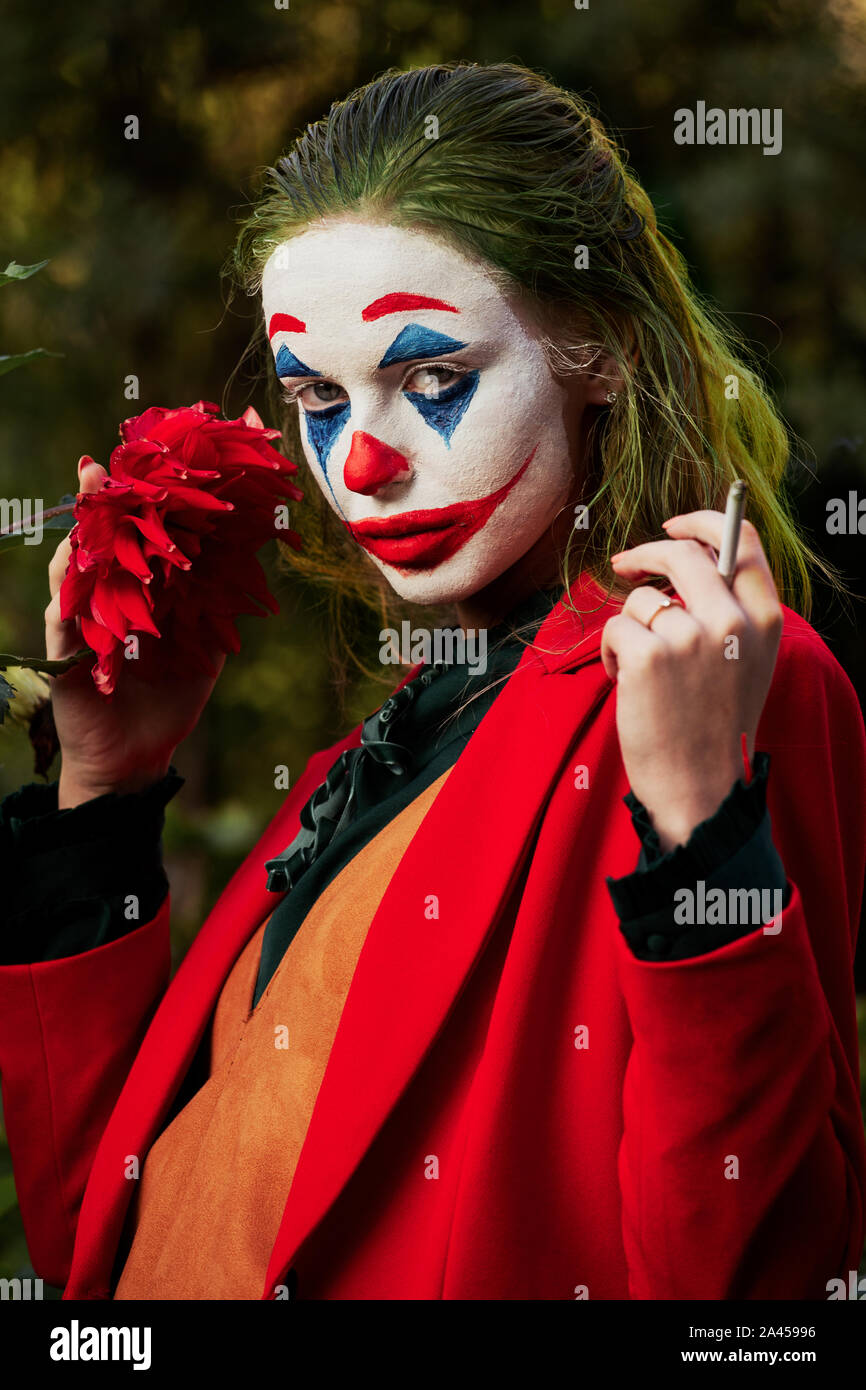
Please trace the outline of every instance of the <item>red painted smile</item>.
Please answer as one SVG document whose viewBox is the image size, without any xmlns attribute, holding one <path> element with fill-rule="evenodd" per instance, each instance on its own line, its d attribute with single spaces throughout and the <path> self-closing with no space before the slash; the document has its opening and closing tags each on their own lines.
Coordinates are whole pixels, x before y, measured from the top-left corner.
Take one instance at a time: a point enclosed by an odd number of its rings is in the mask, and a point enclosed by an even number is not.
<svg viewBox="0 0 866 1390">
<path fill-rule="evenodd" d="M 387 517 L 363 519 L 354 523 L 345 523 L 352 537 L 375 557 L 406 574 L 431 569 L 453 556 L 485 523 L 526 471 L 537 449 L 537 444 L 512 479 L 501 488 L 485 497 L 436 509 L 411 511 Z"/>
</svg>

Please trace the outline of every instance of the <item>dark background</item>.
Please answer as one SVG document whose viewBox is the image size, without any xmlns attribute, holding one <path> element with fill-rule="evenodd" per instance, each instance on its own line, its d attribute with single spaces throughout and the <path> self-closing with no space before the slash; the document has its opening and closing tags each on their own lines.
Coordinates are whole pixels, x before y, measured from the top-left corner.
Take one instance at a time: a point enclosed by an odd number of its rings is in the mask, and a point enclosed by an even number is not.
<svg viewBox="0 0 866 1390">
<path fill-rule="evenodd" d="M 620 139 L 701 290 L 716 301 L 750 342 L 787 421 L 803 441 L 796 476 L 799 512 L 817 544 L 857 589 L 866 536 L 826 536 L 826 503 L 855 489 L 866 498 L 864 367 L 866 339 L 862 101 L 866 82 L 866 0 L 748 0 L 712 7 L 703 0 L 592 0 L 584 12 L 567 0 L 463 0 L 292 0 L 284 10 L 265 0 L 194 4 L 99 0 L 68 8 L 13 1 L 3 6 L 3 76 L 0 102 L 0 262 L 51 260 L 39 275 L 0 293 L 0 353 L 40 346 L 61 354 L 0 379 L 0 497 L 41 496 L 47 506 L 76 487 L 76 462 L 84 452 L 107 464 L 119 420 L 147 407 L 215 400 L 236 416 L 252 401 L 266 417 L 264 391 L 247 372 L 223 395 L 250 333 L 254 305 L 239 301 L 226 311 L 219 273 L 257 169 L 272 162 L 301 127 L 353 87 L 386 69 L 449 59 L 518 60 L 591 98 Z M 230 659 L 199 728 L 176 756 L 187 785 L 167 810 L 166 863 L 171 878 L 176 952 L 180 956 L 229 876 L 284 799 L 272 784 L 275 764 L 287 763 L 294 781 L 308 757 L 381 701 L 382 690 L 358 679 L 342 708 L 332 684 L 322 599 L 265 557 L 282 613 L 268 621 L 241 618 L 244 652 Z M 0 651 L 42 653 L 47 562 L 58 536 L 0 556 Z M 765 157 L 759 147 L 681 147 L 673 141 L 674 111 L 700 101 L 724 107 L 783 108 L 783 152 Z M 823 593 L 811 618 L 866 698 L 863 601 L 845 611 Z M 6 1150 L 0 1146 L 0 1276 L 24 1271 L 26 1259 Z M 0 797 L 32 778 L 30 750 L 21 731 L 0 729 Z M 124 399 L 124 378 L 140 378 L 140 400 Z M 140 139 L 123 138 L 129 115 L 139 117 Z"/>
</svg>

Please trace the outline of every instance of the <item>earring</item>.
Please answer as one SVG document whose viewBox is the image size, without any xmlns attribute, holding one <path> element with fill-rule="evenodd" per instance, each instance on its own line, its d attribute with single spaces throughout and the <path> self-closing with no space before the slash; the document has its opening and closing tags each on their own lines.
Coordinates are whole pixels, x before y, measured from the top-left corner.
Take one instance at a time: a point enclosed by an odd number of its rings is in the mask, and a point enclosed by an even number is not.
<svg viewBox="0 0 866 1390">
<path fill-rule="evenodd" d="M 612 390 L 607 393 L 606 398 L 607 403 L 612 405 L 616 401 L 618 397 L 618 393 Z"/>
</svg>

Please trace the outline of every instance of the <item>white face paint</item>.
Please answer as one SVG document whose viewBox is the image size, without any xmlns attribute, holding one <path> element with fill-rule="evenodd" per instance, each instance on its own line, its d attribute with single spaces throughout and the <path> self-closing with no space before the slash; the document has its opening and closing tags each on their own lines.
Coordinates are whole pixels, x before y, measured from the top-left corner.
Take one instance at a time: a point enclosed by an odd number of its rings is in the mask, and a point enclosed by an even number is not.
<svg viewBox="0 0 866 1390">
<path fill-rule="evenodd" d="M 538 341 L 483 267 L 425 233 L 386 225 L 333 220 L 279 246 L 265 266 L 262 288 L 263 308 L 278 375 L 299 404 L 305 456 L 332 506 L 402 598 L 420 603 L 456 602 L 476 593 L 520 559 L 543 534 L 568 497 L 573 476 L 565 420 L 566 390 L 552 375 Z"/>
</svg>

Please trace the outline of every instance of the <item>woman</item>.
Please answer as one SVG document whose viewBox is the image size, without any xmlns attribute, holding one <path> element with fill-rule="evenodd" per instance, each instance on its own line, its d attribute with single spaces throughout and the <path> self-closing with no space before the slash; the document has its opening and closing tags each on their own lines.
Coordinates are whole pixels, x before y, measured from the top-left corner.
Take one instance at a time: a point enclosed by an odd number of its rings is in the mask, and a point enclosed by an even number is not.
<svg viewBox="0 0 866 1390">
<path fill-rule="evenodd" d="M 384 594 L 488 636 L 488 670 L 420 662 L 378 712 L 312 761 L 214 909 L 167 990 L 169 901 L 158 857 L 162 807 L 180 784 L 170 760 L 211 693 L 211 677 L 153 687 L 131 673 L 107 703 L 79 669 L 55 681 L 54 706 L 64 760 L 58 787 L 25 787 L 3 803 L 3 831 L 18 883 L 3 969 L 0 1051 L 10 1146 L 34 1265 L 71 1298 L 824 1299 L 829 1281 L 858 1265 L 864 1172 L 851 963 L 863 872 L 864 726 L 849 682 L 805 618 L 810 559 L 779 493 L 787 454 L 784 426 L 719 322 L 700 304 L 644 193 L 583 103 L 520 67 L 462 65 L 388 74 L 334 107 L 271 172 L 239 239 L 234 265 L 243 288 L 262 297 L 262 331 L 284 399 L 285 437 L 304 456 L 321 512 L 306 522 L 306 570 L 376 604 Z M 726 487 L 738 475 L 751 486 L 732 587 L 717 570 Z M 57 593 L 70 553 L 63 541 L 50 565 L 49 656 L 77 649 L 75 623 L 60 623 Z M 81 490 L 98 489 L 104 470 L 84 465 Z"/>
</svg>

